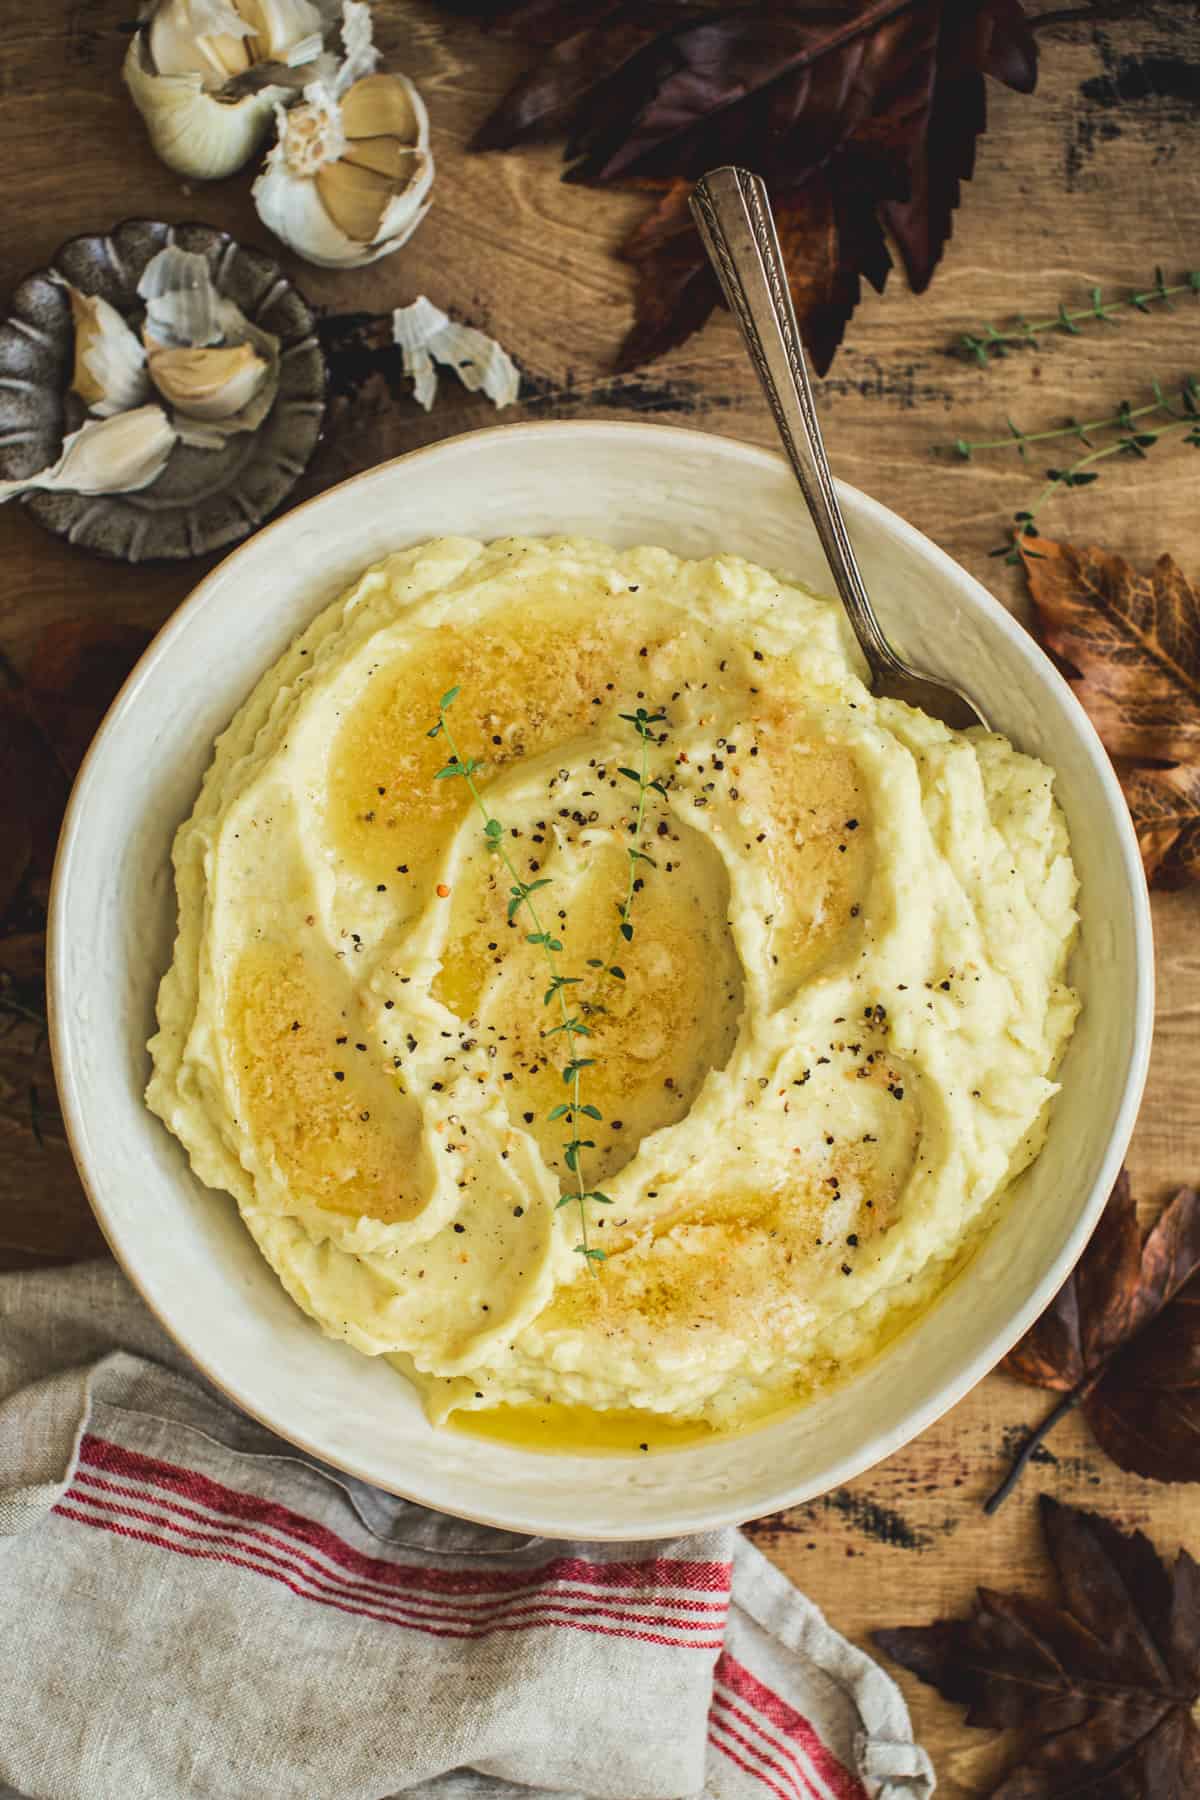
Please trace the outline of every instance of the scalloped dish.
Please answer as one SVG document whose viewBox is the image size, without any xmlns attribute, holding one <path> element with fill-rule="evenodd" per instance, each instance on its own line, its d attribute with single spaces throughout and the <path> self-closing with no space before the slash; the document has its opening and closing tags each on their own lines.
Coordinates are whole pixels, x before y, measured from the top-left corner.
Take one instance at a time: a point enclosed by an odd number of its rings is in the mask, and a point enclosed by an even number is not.
<svg viewBox="0 0 1200 1800">
<path fill-rule="evenodd" d="M 1066 970 L 1076 929 L 1074 867 L 1050 769 L 982 730 L 963 734 L 867 690 L 840 606 L 733 556 L 696 561 L 562 538 L 481 543 L 448 537 L 390 556 L 323 612 L 261 681 L 219 742 L 195 809 L 175 840 L 179 936 L 161 991 L 148 1103 L 183 1143 L 201 1180 L 234 1195 L 248 1230 L 292 1297 L 328 1334 L 397 1363 L 419 1386 L 435 1423 L 469 1413 L 501 1434 L 523 1417 L 554 1427 L 603 1415 L 649 1444 L 743 1425 L 844 1379 L 932 1304 L 969 1256 L 1042 1142 L 1055 1072 L 1078 1014 Z M 437 779 L 449 752 L 432 730 L 451 688 L 453 730 L 522 879 L 547 883 L 536 895 L 587 1039 L 553 1036 L 545 957 L 463 779 Z M 647 745 L 653 788 L 636 838 L 637 707 L 666 714 Z M 633 844 L 643 847 L 617 976 L 606 976 Z M 562 1117 L 567 1042 L 583 1043 L 582 1120 Z M 566 1148 L 573 1129 L 594 1199 L 581 1210 Z M 604 1260 L 579 1255 L 584 1225 Z"/>
</svg>

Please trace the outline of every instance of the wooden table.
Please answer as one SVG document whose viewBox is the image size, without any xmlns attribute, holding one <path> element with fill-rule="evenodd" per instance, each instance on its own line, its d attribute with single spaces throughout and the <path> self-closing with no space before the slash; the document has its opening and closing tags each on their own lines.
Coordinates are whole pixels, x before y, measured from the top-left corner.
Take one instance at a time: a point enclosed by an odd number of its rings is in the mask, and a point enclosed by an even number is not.
<svg viewBox="0 0 1200 1800">
<path fill-rule="evenodd" d="M 914 299 L 899 284 L 865 300 L 818 398 L 835 467 L 926 531 L 1019 611 L 1021 579 L 987 554 L 1032 483 L 1015 455 L 957 464 L 934 453 L 954 437 L 991 435 L 1009 413 L 1030 428 L 1140 397 L 1154 372 L 1166 383 L 1196 368 L 1197 304 L 1088 331 L 979 371 L 950 353 L 959 331 L 1018 310 L 1047 315 L 1094 283 L 1117 291 L 1200 265 L 1200 170 L 1195 157 L 1200 14 L 1184 3 L 1140 6 L 1123 23 L 1054 25 L 1043 33 L 1043 77 L 1034 99 L 991 90 L 991 125 L 944 264 L 929 295 Z M 770 444 L 773 429 L 726 316 L 663 362 L 624 378 L 609 371 L 630 315 L 631 271 L 612 254 L 642 202 L 560 185 L 556 150 L 471 158 L 463 148 L 522 57 L 429 7 L 379 0 L 379 39 L 419 84 L 429 104 L 438 169 L 433 212 L 406 251 L 367 270 L 339 275 L 294 266 L 303 287 L 328 316 L 383 311 L 422 292 L 496 332 L 526 372 L 522 417 L 654 417 Z M 1077 1416 L 1065 1422 L 1004 1511 L 987 1521 L 979 1507 L 1022 1428 L 1042 1414 L 1043 1398 L 996 1374 L 916 1442 L 846 1489 L 753 1526 L 755 1540 L 858 1641 L 876 1624 L 923 1621 L 962 1608 L 977 1581 L 1045 1589 L 1032 1501 L 1039 1488 L 1145 1529 L 1164 1551 L 1200 1546 L 1197 1492 L 1124 1477 L 1102 1459 Z M 249 201 L 249 175 L 192 190 L 155 161 L 118 78 L 128 5 L 119 0 L 49 0 L 30 10 L 8 4 L 0 133 L 10 172 L 0 213 L 0 286 L 49 259 L 62 239 L 131 216 L 210 220 L 253 242 L 266 241 Z M 0 1266 L 23 1267 L 102 1251 L 64 1141 L 46 1049 L 35 1024 L 12 1023 L 0 1042 Z M 1149 1214 L 1172 1187 L 1200 1173 L 1200 893 L 1156 896 L 1160 995 L 1155 1061 L 1131 1157 L 1135 1187 Z M 61 546 L 11 505 L 0 513 L 0 647 L 19 671 L 46 626 L 82 613 L 158 625 L 188 592 L 204 565 L 113 570 Z M 1056 505 L 1044 521 L 1049 532 L 1103 543 L 1143 563 L 1165 549 L 1200 576 L 1200 466 L 1190 451 L 1164 449 Z M 366 355 L 342 371 L 332 433 L 307 479 L 305 493 L 388 456 L 494 419 L 489 407 L 446 382 L 429 418 L 388 375 L 388 358 Z M 964 1726 L 957 1711 L 905 1676 L 901 1680 L 948 1797 L 985 1793 L 1009 1746 Z M 40 947 L 32 935 L 19 952 L 32 975 Z"/>
</svg>

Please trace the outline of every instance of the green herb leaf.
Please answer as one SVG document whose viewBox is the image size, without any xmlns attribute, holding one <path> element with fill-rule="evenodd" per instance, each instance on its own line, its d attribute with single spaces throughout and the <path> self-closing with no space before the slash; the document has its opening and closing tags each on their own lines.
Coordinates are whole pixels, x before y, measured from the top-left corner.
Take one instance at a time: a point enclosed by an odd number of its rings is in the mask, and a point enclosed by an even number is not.
<svg viewBox="0 0 1200 1800">
<path fill-rule="evenodd" d="M 461 691 L 460 687 L 456 685 L 446 691 L 439 702 L 439 711 L 444 711 L 451 706 Z"/>
</svg>

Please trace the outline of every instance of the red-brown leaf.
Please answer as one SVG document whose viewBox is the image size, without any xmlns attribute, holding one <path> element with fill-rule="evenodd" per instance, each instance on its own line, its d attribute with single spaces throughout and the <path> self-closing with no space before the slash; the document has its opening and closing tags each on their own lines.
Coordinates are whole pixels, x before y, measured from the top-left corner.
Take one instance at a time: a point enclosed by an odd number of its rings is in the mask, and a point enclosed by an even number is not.
<svg viewBox="0 0 1200 1800">
<path fill-rule="evenodd" d="M 37 643 L 26 681 L 0 691 L 0 791 L 6 798 L 0 809 L 0 928 L 28 930 L 28 899 L 44 900 L 69 786 L 89 741 L 116 691 L 149 638 L 143 628 L 105 621 L 72 620 L 49 629 Z M 7 918 L 14 901 L 23 890 L 18 920 Z"/>
<path fill-rule="evenodd" d="M 1052 1304 L 1005 1360 L 1004 1368 L 1029 1384 L 1068 1393 L 1080 1401 L 1099 1444 L 1121 1467 L 1163 1481 L 1200 1481 L 1200 1195 L 1192 1188 L 1180 1189 L 1142 1243 L 1127 1176 L 1122 1173 L 1091 1242 Z"/>
<path fill-rule="evenodd" d="M 1025 536 L 1018 540 L 1034 606 L 1036 634 L 1063 666 L 1117 766 L 1135 825 L 1148 879 L 1159 887 L 1180 886 L 1200 880 L 1200 591 L 1165 554 L 1144 577 L 1119 555 Z"/>
<path fill-rule="evenodd" d="M 738 163 L 760 172 L 771 191 L 805 339 L 819 372 L 828 367 L 859 298 L 862 276 L 881 289 L 890 266 L 883 226 L 893 230 L 914 289 L 926 286 L 950 235 L 952 217 L 986 123 L 985 74 L 1028 92 L 1036 81 L 1036 48 L 1019 0 L 861 0 L 857 6 L 817 7 L 794 0 L 729 7 L 712 0 L 584 0 L 573 8 L 548 0 L 513 7 L 493 0 L 449 0 L 454 5 L 542 48 L 543 58 L 520 78 L 476 135 L 475 148 L 503 148 L 557 134 L 566 137 L 567 180 L 597 184 L 653 182 L 668 196 L 622 251 L 637 266 L 636 321 L 619 354 L 622 367 L 660 354 L 699 327 L 720 295 L 698 238 L 673 189 L 724 163 Z"/>
<path fill-rule="evenodd" d="M 32 710 L 67 776 L 72 779 L 106 710 L 152 635 L 143 626 L 98 619 L 70 619 L 48 629 L 37 642 L 27 680 L 27 689 Z"/>
<path fill-rule="evenodd" d="M 1179 762 L 1200 760 L 1200 593 L 1167 554 L 1159 558 L 1149 576 L 1141 576 L 1125 559 L 1094 547 L 1084 548 L 1039 538 L 1019 540 L 1036 614 L 1039 638 L 1071 671 L 1094 723 L 1113 757 Z"/>
<path fill-rule="evenodd" d="M 1200 1793 L 1200 1730 L 1192 1713 L 1200 1694 L 1200 1570 L 1185 1550 L 1169 1569 L 1142 1533 L 1124 1534 L 1101 1515 L 1066 1507 L 1042 1495 L 1040 1523 L 1058 1578 L 1063 1604 L 980 1589 L 970 1618 L 873 1633 L 881 1649 L 949 1699 L 967 1707 L 967 1724 L 1001 1729 L 1017 1727 L 1027 1735 L 1017 1763 L 991 1792 L 995 1800 L 1142 1800 Z"/>
<path fill-rule="evenodd" d="M 1200 881 L 1200 763 L 1167 768 L 1126 768 L 1119 771 L 1125 796 L 1130 808 L 1148 881 L 1156 887 L 1176 888 Z"/>
</svg>

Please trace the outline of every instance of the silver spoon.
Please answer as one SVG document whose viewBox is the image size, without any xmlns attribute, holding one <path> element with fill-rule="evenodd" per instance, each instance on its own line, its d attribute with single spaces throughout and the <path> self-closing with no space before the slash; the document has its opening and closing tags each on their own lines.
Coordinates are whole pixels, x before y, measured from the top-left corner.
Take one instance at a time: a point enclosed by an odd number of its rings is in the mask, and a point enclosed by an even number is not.
<svg viewBox="0 0 1200 1800">
<path fill-rule="evenodd" d="M 837 588 L 869 668 L 872 689 L 878 695 L 903 701 L 958 729 L 987 724 L 982 711 L 962 690 L 927 676 L 904 662 L 889 644 L 870 603 L 839 506 L 816 415 L 807 367 L 770 205 L 763 180 L 744 169 L 724 166 L 703 176 L 689 201 L 700 234 L 747 346 L 828 561 Z"/>
</svg>

